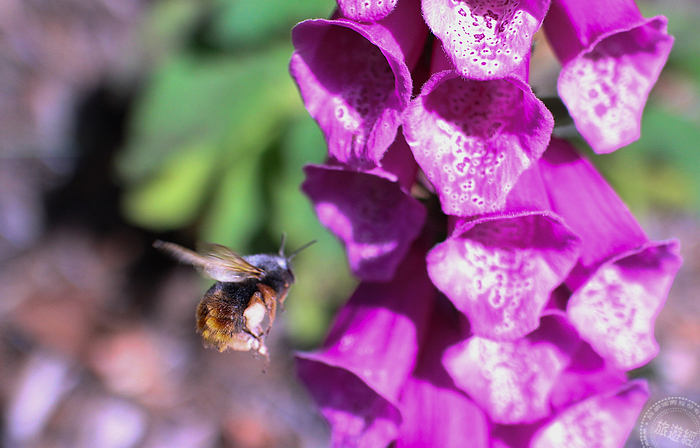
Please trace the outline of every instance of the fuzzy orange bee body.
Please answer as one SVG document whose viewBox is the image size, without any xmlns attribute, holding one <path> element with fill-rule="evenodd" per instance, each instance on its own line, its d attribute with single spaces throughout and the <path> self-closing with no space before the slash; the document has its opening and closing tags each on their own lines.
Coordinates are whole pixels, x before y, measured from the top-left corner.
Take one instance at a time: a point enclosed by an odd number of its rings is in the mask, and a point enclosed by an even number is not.
<svg viewBox="0 0 700 448">
<path fill-rule="evenodd" d="M 269 332 L 275 319 L 277 304 L 282 304 L 295 280 L 290 261 L 294 255 L 314 242 L 308 243 L 287 257 L 283 253 L 282 249 L 276 254 L 261 254 L 242 256 L 223 246 L 214 244 L 206 244 L 197 252 L 190 250 L 179 245 L 158 240 L 154 243 L 155 247 L 169 253 L 182 262 L 194 265 L 206 275 L 218 281 L 204 295 L 197 307 L 196 314 L 196 331 L 201 334 L 206 345 L 214 347 L 220 351 L 230 349 L 238 351 L 254 350 L 264 356 L 268 356 L 265 338 Z"/>
</svg>

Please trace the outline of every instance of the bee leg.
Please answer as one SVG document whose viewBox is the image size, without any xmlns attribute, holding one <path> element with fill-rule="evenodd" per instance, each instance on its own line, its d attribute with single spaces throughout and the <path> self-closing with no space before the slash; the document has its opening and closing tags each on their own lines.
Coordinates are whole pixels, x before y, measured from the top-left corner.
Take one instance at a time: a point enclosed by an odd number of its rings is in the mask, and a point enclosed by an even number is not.
<svg viewBox="0 0 700 448">
<path fill-rule="evenodd" d="M 269 316 L 269 324 L 264 334 L 268 335 L 271 328 L 275 319 L 276 313 L 276 308 L 277 304 L 275 291 L 270 287 L 263 284 L 259 284 L 258 287 L 260 293 L 261 293 L 263 302 L 265 306 Z"/>
<path fill-rule="evenodd" d="M 263 295 L 259 292 L 255 292 L 251 298 L 248 305 L 243 314 L 246 320 L 245 328 L 258 339 L 263 333 L 261 323 L 262 323 L 268 311 L 267 307 L 263 300 Z"/>
<path fill-rule="evenodd" d="M 263 336 L 262 331 L 259 335 L 254 333 L 249 329 L 244 327 L 242 334 L 247 335 L 247 347 L 244 351 L 254 350 L 258 353 L 266 358 L 266 366 L 269 365 L 269 353 L 266 346 L 262 336 Z"/>
<path fill-rule="evenodd" d="M 288 293 L 288 289 L 289 285 L 286 285 L 286 288 L 279 297 L 279 304 L 283 312 L 285 312 L 286 311 L 283 304 L 285 299 L 286 299 Z"/>
<path fill-rule="evenodd" d="M 247 322 L 242 331 L 251 337 L 249 349 L 255 350 L 262 355 L 269 359 L 268 351 L 263 338 L 266 334 L 263 330 L 261 324 L 268 312 L 268 308 L 264 302 L 264 296 L 259 292 L 255 292 L 251 298 L 247 307 L 243 314 Z"/>
<path fill-rule="evenodd" d="M 242 351 L 259 350 L 259 342 L 255 336 L 251 335 L 242 332 L 240 333 L 231 335 L 230 339 L 228 340 L 226 344 L 219 348 L 219 351 L 225 351 L 225 349 L 229 348 L 236 351 Z"/>
</svg>

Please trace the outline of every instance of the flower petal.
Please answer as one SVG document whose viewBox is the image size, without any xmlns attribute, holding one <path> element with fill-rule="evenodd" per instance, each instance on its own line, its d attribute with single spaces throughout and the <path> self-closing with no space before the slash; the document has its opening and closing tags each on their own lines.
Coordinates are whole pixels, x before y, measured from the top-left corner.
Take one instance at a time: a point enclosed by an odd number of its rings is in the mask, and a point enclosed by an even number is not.
<svg viewBox="0 0 700 448">
<path fill-rule="evenodd" d="M 527 87 L 517 80 L 474 81 L 461 78 L 453 71 L 443 71 L 434 74 L 424 86 L 421 93 L 406 110 L 404 133 L 418 163 L 438 192 L 444 213 L 452 215 L 468 216 L 496 211 L 503 207 L 506 195 L 515 183 L 519 175 L 541 156 L 548 144 L 553 126 L 552 115 Z"/>
<path fill-rule="evenodd" d="M 404 192 L 409 193 L 415 181 L 418 170 L 418 166 L 407 143 L 402 133 L 398 133 L 396 139 L 388 149 L 381 161 L 381 166 L 364 171 L 391 180 L 391 181 L 398 182 Z"/>
<path fill-rule="evenodd" d="M 564 447 L 571 448 L 610 447 L 619 447 L 623 446 L 633 428 L 637 418 L 649 396 L 649 391 L 644 381 L 633 381 L 622 386 L 617 390 L 607 394 L 597 395 L 568 408 L 559 414 L 550 422 L 543 427 L 533 438 L 530 446 L 534 448 Z"/>
<path fill-rule="evenodd" d="M 406 383 L 403 394 L 401 410 L 404 419 L 400 436 L 397 442 L 397 448 L 456 448 L 471 447 L 476 448 L 489 446 L 486 417 L 481 409 L 468 398 L 465 394 L 454 389 L 441 388 L 428 381 L 412 378 Z"/>
<path fill-rule="evenodd" d="M 436 291 L 427 276 L 422 251 L 413 250 L 402 264 L 394 280 L 388 283 L 361 283 L 348 302 L 339 312 L 323 348 L 318 352 L 299 354 L 300 357 L 344 369 L 353 373 L 370 387 L 392 403 L 398 402 L 399 393 L 404 381 L 413 369 L 418 351 L 418 342 L 423 336 Z"/>
<path fill-rule="evenodd" d="M 549 299 L 550 293 L 565 279 L 578 257 L 579 242 L 575 235 L 554 216 L 543 213 L 525 213 L 518 216 L 503 216 L 483 218 L 459 225 L 451 237 L 434 248 L 427 256 L 428 270 L 433 283 L 452 301 L 457 308 L 469 317 L 472 330 L 477 336 L 504 341 L 511 341 L 519 338 L 537 328 L 542 310 Z"/>
<path fill-rule="evenodd" d="M 568 304 L 567 315 L 582 337 L 604 358 L 621 370 L 630 370 L 644 365 L 658 353 L 658 346 L 654 338 L 654 322 L 665 301 L 673 279 L 681 264 L 678 241 L 671 241 L 663 243 L 648 243 L 642 248 L 619 256 L 601 266 L 581 288 L 574 292 Z"/>
<path fill-rule="evenodd" d="M 327 339 L 321 351 L 298 354 L 298 373 L 331 425 L 333 446 L 385 446 L 397 437 L 401 418 L 397 405 L 401 388 L 413 369 L 418 351 L 418 341 L 422 339 L 436 291 L 428 279 L 422 250 L 415 249 L 407 257 L 393 283 L 362 283 L 338 314 Z"/>
<path fill-rule="evenodd" d="M 391 13 L 396 5 L 398 0 L 337 0 L 338 5 L 344 17 L 353 20 L 363 22 L 373 22 L 381 20 Z"/>
<path fill-rule="evenodd" d="M 496 342 L 474 336 L 448 349 L 443 358 L 443 363 L 458 387 L 468 393 L 487 413 L 493 422 L 509 424 L 533 422 L 550 415 L 549 399 L 551 391 L 559 374 L 567 367 L 579 341 L 575 332 L 564 319 L 554 316 L 544 316 L 538 329 L 526 337 L 515 342 Z"/>
<path fill-rule="evenodd" d="M 340 167 L 310 165 L 304 168 L 307 176 L 302 188 L 314 203 L 315 209 L 320 221 L 344 242 L 352 272 L 362 279 L 372 281 L 388 281 L 393 277 L 399 264 L 408 251 L 412 242 L 417 238 L 426 219 L 426 212 L 424 206 L 414 198 L 405 193 L 399 184 L 372 174 L 345 170 Z"/>
<path fill-rule="evenodd" d="M 412 89 L 410 69 L 417 59 L 424 45 L 427 29 L 421 18 L 417 0 L 401 2 L 394 12 L 383 21 L 363 25 L 346 19 L 328 20 L 308 20 L 297 25 L 291 34 L 295 50 L 290 63 L 290 71 L 298 86 L 308 112 L 318 123 L 326 139 L 330 155 L 340 161 L 354 166 L 369 167 L 378 164 L 387 148 L 393 142 L 401 122 L 401 116 L 409 101 Z"/>
<path fill-rule="evenodd" d="M 457 70 L 463 77 L 478 80 L 500 79 L 517 70 L 528 58 L 533 36 L 540 26 L 547 10 L 550 0 L 522 0 L 518 1 L 500 0 L 481 0 L 465 2 L 449 0 L 423 0 L 422 4 L 424 17 L 433 33 L 441 40 L 446 52 Z"/>
<path fill-rule="evenodd" d="M 346 370 L 309 359 L 297 358 L 297 373 L 306 384 L 308 390 L 320 408 L 322 414 L 331 426 L 331 447 L 365 447 L 386 446 L 397 437 L 401 419 L 398 408 L 373 390 L 354 374 Z"/>
<path fill-rule="evenodd" d="M 601 153 L 611 152 L 638 139 L 640 134 L 640 121 L 645 102 L 667 59 L 673 43 L 673 38 L 667 34 L 666 18 L 662 16 L 647 20 L 643 18 L 632 0 L 597 0 L 582 2 L 578 0 L 554 0 L 544 23 L 545 29 L 555 51 L 563 63 L 558 85 L 559 93 L 569 110 L 578 130 L 596 152 Z"/>
<path fill-rule="evenodd" d="M 558 410 L 563 409 L 590 396 L 611 391 L 623 385 L 627 380 L 625 373 L 608 365 L 587 343 L 583 342 L 579 346 L 577 351 L 574 355 L 570 364 L 567 368 L 559 377 L 551 393 L 551 405 Z"/>
<path fill-rule="evenodd" d="M 463 330 L 454 309 L 444 297 L 438 296 L 435 301 L 427 335 L 421 344 L 418 362 L 411 377 L 407 381 L 401 393 L 400 408 L 403 420 L 396 448 L 413 447 L 419 448 L 428 447 L 453 447 L 457 448 L 468 447 L 479 448 L 488 446 L 488 428 L 485 414 L 465 393 L 457 388 L 441 362 L 443 352 L 450 345 L 461 340 Z"/>
<path fill-rule="evenodd" d="M 646 243 L 648 238 L 627 207 L 592 165 L 592 164 L 578 154 L 571 144 L 564 140 L 552 138 L 551 143 L 539 163 L 539 167 L 548 190 L 553 209 L 582 240 L 583 244 L 581 254 L 580 263 L 567 281 L 569 288 L 576 289 L 602 263 L 620 253 L 632 250 Z"/>
<path fill-rule="evenodd" d="M 653 323 L 667 296 L 672 280 L 681 263 L 677 242 L 655 243 L 649 241 L 641 228 L 625 205 L 589 162 L 579 156 L 570 144 L 554 138 L 539 164 L 553 207 L 582 239 L 583 243 L 580 261 L 565 282 L 574 292 L 568 303 L 567 313 L 583 338 L 604 358 L 620 369 L 627 370 L 640 366 L 649 361 L 659 351 L 653 336 Z"/>
</svg>

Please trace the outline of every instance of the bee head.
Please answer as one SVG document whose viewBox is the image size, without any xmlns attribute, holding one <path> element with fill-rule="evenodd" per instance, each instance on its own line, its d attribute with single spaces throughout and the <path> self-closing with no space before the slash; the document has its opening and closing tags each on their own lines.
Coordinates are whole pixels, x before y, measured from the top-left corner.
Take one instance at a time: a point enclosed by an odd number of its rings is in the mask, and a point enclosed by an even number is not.
<svg viewBox="0 0 700 448">
<path fill-rule="evenodd" d="M 293 252 L 288 256 L 284 254 L 284 235 L 281 247 L 278 254 L 259 254 L 244 257 L 248 262 L 265 271 L 265 281 L 279 293 L 289 288 L 295 281 L 295 277 L 292 270 L 291 261 L 298 253 L 316 242 L 315 240 L 305 244 Z"/>
<path fill-rule="evenodd" d="M 291 269 L 291 260 L 299 253 L 313 244 L 317 242 L 317 240 L 313 240 L 303 245 L 294 251 L 288 256 L 285 256 L 284 251 L 285 238 L 285 234 L 283 234 L 280 249 L 278 253 L 278 263 L 280 267 L 286 270 L 290 277 L 290 284 L 295 281 L 294 275 Z"/>
</svg>

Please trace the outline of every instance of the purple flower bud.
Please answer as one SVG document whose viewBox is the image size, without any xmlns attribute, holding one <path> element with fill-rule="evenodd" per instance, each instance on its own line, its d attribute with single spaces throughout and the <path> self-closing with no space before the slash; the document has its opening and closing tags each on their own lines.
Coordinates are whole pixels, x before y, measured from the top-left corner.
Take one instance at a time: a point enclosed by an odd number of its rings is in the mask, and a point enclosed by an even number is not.
<svg viewBox="0 0 700 448">
<path fill-rule="evenodd" d="M 640 118 L 649 92 L 656 81 L 669 55 L 674 39 L 666 33 L 666 17 L 660 16 L 644 20 L 633 0 L 553 0 L 544 24 L 549 41 L 563 65 L 558 84 L 559 94 L 569 110 L 578 130 L 596 152 L 601 153 L 611 152 L 638 139 L 640 134 Z"/>
</svg>

